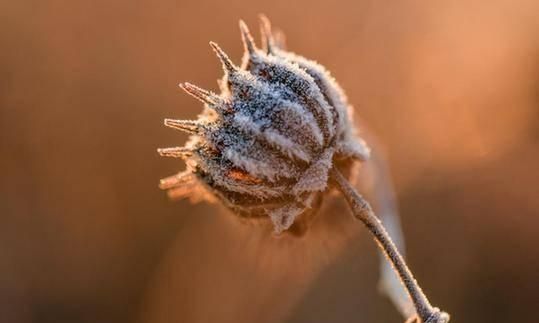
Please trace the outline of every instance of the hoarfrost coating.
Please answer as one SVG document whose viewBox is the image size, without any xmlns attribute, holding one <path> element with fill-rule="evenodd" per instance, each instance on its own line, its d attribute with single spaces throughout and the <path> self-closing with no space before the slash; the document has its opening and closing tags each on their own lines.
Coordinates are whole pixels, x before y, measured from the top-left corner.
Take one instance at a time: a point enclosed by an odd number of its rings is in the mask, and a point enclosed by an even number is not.
<svg viewBox="0 0 539 323">
<path fill-rule="evenodd" d="M 301 218 L 308 218 L 320 203 L 327 187 L 329 170 L 337 165 L 347 168 L 356 160 L 363 161 L 369 157 L 369 148 L 356 133 L 351 120 L 351 110 L 343 91 L 324 67 L 310 60 L 286 51 L 281 37 L 279 42 L 272 31 L 268 19 L 261 17 L 263 48 L 258 49 L 246 25 L 240 20 L 240 26 L 245 52 L 241 65 L 236 66 L 216 43 L 209 43 L 222 63 L 225 74 L 220 81 L 220 95 L 188 83 L 180 85 L 187 93 L 204 103 L 204 110 L 196 121 L 165 119 L 165 125 L 192 134 L 184 147 L 158 149 L 160 155 L 185 159 L 187 167 L 185 171 L 161 180 L 160 188 L 169 190 L 169 195 L 175 197 L 218 199 L 240 216 L 252 218 L 269 218 L 273 223 L 275 232 L 280 233 L 288 229 Z"/>
</svg>

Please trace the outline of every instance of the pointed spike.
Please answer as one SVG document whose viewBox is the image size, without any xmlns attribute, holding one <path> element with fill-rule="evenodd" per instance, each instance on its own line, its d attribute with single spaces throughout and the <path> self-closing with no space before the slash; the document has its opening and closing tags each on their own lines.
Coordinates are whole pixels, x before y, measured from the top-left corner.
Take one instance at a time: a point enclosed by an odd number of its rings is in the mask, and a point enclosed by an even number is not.
<svg viewBox="0 0 539 323">
<path fill-rule="evenodd" d="M 232 112 L 230 105 L 222 98 L 218 95 L 210 91 L 205 90 L 190 83 L 187 82 L 179 85 L 183 90 L 200 101 L 204 103 L 208 104 L 209 107 L 213 109 L 219 113 L 228 113 Z"/>
<path fill-rule="evenodd" d="M 260 28 L 262 41 L 264 49 L 267 54 L 271 54 L 274 53 L 275 48 L 274 39 L 271 30 L 271 23 L 269 19 L 264 14 L 260 14 L 259 16 L 260 22 Z"/>
<path fill-rule="evenodd" d="M 165 126 L 192 134 L 196 134 L 200 133 L 203 129 L 203 127 L 199 122 L 190 120 L 165 119 L 164 122 Z"/>
<path fill-rule="evenodd" d="M 209 91 L 203 89 L 190 83 L 186 82 L 186 83 L 179 84 L 180 88 L 186 92 L 190 95 L 202 102 L 211 105 L 215 105 L 221 102 L 221 98 L 216 94 Z"/>
<path fill-rule="evenodd" d="M 242 35 L 242 40 L 245 48 L 251 57 L 252 56 L 256 55 L 256 52 L 257 48 L 253 38 L 251 35 L 249 30 L 246 24 L 243 20 L 240 20 L 239 23 L 240 30 Z"/>
<path fill-rule="evenodd" d="M 283 31 L 279 29 L 273 33 L 274 37 L 274 46 L 279 49 L 284 50 L 286 49 L 286 37 Z"/>
<path fill-rule="evenodd" d="M 225 70 L 229 73 L 233 73 L 237 71 L 238 69 L 233 63 L 225 52 L 214 42 L 210 42 L 210 45 L 215 52 L 222 63 Z"/>
<path fill-rule="evenodd" d="M 193 174 L 189 171 L 185 171 L 172 176 L 171 176 L 161 179 L 159 184 L 159 188 L 164 189 L 168 189 L 184 185 L 186 185 L 194 181 L 194 179 Z"/>
<path fill-rule="evenodd" d="M 170 148 L 161 148 L 157 150 L 160 155 L 164 157 L 169 157 L 185 159 L 192 156 L 194 152 L 190 149 L 185 147 L 172 147 Z"/>
<path fill-rule="evenodd" d="M 203 197 L 196 196 L 200 193 L 195 190 L 196 186 L 196 184 L 186 184 L 181 186 L 172 188 L 167 191 L 167 196 L 172 200 L 179 200 L 188 198 L 193 202 L 195 203 L 199 201 L 203 200 Z"/>
</svg>

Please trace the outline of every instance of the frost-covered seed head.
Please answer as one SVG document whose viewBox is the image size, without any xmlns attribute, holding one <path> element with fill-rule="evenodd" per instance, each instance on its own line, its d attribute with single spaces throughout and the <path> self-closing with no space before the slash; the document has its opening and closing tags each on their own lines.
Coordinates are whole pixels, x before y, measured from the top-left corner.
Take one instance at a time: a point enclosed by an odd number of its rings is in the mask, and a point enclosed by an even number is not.
<svg viewBox="0 0 539 323">
<path fill-rule="evenodd" d="M 327 71 L 321 65 L 284 50 L 284 36 L 271 32 L 271 27 L 267 18 L 261 16 L 262 50 L 257 47 L 245 23 L 240 20 L 240 29 L 245 51 L 241 66 L 236 66 L 216 43 L 209 42 L 222 64 L 225 74 L 220 83 L 221 93 L 217 94 L 188 83 L 180 84 L 181 88 L 204 104 L 204 110 L 196 121 L 165 119 L 165 125 L 192 134 L 185 147 L 166 148 L 157 150 L 162 156 L 182 158 L 186 161 L 187 169 L 179 174 L 161 180 L 160 188 L 169 190 L 169 196 L 213 199 L 218 198 L 238 215 L 251 218 L 270 218 L 277 233 L 290 228 L 300 216 L 304 218 L 313 213 L 327 187 L 329 170 L 336 165 L 350 165 L 353 160 L 366 160 L 369 155 L 369 149 L 362 139 L 357 136 L 350 118 L 351 111 L 344 93 Z"/>
</svg>

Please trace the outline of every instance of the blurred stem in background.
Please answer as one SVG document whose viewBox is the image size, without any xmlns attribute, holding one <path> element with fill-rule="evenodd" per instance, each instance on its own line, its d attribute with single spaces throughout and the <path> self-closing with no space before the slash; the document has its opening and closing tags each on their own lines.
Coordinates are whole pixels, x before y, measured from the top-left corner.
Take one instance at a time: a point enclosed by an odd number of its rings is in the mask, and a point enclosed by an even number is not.
<svg viewBox="0 0 539 323">
<path fill-rule="evenodd" d="M 366 190 L 372 193 L 368 197 L 373 203 L 375 210 L 402 256 L 405 257 L 405 251 L 406 247 L 404 235 L 402 231 L 397 202 L 389 168 L 383 154 L 378 149 L 374 149 L 371 153 L 370 162 L 364 164 L 362 167 L 367 168 L 362 177 L 368 176 L 373 178 L 363 178 L 362 182 L 370 183 L 370 187 Z M 408 318 L 414 316 L 415 312 L 414 306 L 392 265 L 388 262 L 384 253 L 380 251 L 380 269 L 379 290 L 389 298 L 403 317 Z M 374 143 L 375 147 L 379 147 L 377 140 L 370 135 L 369 141 Z"/>
</svg>

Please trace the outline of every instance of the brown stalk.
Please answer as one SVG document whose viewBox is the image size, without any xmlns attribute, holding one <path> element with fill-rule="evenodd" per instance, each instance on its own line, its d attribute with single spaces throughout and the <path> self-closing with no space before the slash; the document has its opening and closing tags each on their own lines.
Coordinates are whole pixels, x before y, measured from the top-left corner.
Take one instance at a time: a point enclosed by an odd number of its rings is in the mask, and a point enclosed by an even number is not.
<svg viewBox="0 0 539 323">
<path fill-rule="evenodd" d="M 411 272 L 382 223 L 374 213 L 370 205 L 351 185 L 344 177 L 339 170 L 334 167 L 331 171 L 331 176 L 338 188 L 344 196 L 348 203 L 354 216 L 364 224 L 374 237 L 376 241 L 398 274 L 401 281 L 405 287 L 414 305 L 417 315 L 409 319 L 407 323 L 445 323 L 449 322 L 449 315 L 437 308 L 432 306 Z"/>
</svg>

